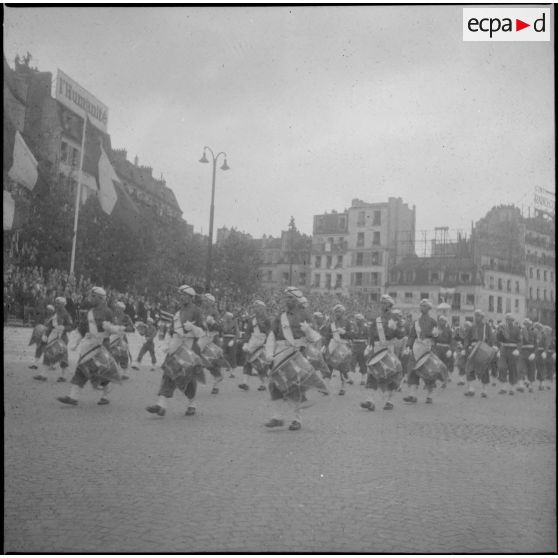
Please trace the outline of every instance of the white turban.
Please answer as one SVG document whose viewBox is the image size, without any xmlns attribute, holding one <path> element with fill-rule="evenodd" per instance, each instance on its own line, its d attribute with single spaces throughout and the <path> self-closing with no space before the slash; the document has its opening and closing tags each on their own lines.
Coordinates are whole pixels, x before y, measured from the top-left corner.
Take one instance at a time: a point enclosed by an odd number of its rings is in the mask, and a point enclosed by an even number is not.
<svg viewBox="0 0 558 558">
<path fill-rule="evenodd" d="M 188 285 L 183 285 L 178 288 L 179 293 L 184 294 L 190 295 L 191 296 L 195 296 L 196 294 L 195 290 L 193 288 Z"/>
<path fill-rule="evenodd" d="M 106 291 L 101 287 L 96 286 L 92 288 L 92 293 L 94 294 L 102 297 L 106 297 Z"/>
</svg>

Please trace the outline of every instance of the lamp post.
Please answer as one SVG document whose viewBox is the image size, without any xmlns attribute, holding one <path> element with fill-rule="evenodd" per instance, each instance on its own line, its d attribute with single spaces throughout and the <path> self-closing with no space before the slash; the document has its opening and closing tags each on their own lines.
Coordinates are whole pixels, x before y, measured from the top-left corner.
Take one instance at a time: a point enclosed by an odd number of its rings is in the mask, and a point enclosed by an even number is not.
<svg viewBox="0 0 558 558">
<path fill-rule="evenodd" d="M 205 288 L 206 292 L 210 292 L 211 284 L 212 262 L 213 229 L 214 213 L 214 204 L 217 161 L 222 154 L 224 158 L 224 162 L 220 168 L 225 171 L 230 169 L 227 163 L 227 156 L 225 152 L 219 152 L 216 156 L 210 147 L 204 145 L 203 154 L 199 161 L 201 163 L 210 163 L 206 155 L 207 151 L 211 154 L 213 167 L 212 170 L 212 187 L 210 211 L 209 234 L 209 239 L 206 268 L 206 283 Z"/>
</svg>

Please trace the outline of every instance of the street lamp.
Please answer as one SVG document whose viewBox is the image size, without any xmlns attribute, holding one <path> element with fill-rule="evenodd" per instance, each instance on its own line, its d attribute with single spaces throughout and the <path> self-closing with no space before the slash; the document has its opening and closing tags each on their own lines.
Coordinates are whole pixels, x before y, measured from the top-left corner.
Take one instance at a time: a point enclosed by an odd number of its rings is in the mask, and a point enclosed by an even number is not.
<svg viewBox="0 0 558 558">
<path fill-rule="evenodd" d="M 209 234 L 209 239 L 206 269 L 206 283 L 205 288 L 206 292 L 210 292 L 211 284 L 212 258 L 213 232 L 214 210 L 215 185 L 216 177 L 216 168 L 217 162 L 220 156 L 223 155 L 224 161 L 220 168 L 224 171 L 229 170 L 230 168 L 227 163 L 227 156 L 225 152 L 220 152 L 215 156 L 211 148 L 204 145 L 203 154 L 199 161 L 201 163 L 210 163 L 205 153 L 209 152 L 211 154 L 213 167 L 212 174 L 212 187 L 210 211 Z"/>
</svg>

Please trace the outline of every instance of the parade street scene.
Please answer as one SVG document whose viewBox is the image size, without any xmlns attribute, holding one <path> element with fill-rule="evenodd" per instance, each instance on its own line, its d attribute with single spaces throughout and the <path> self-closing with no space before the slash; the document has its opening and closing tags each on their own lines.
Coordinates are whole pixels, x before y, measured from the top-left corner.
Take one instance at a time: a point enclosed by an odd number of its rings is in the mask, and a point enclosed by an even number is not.
<svg viewBox="0 0 558 558">
<path fill-rule="evenodd" d="M 4 554 L 548 554 L 557 552 L 556 497 L 556 409 L 554 7 L 550 5 L 205 5 L 49 7 L 12 4 L 4 7 L 3 307 L 4 421 Z"/>
</svg>

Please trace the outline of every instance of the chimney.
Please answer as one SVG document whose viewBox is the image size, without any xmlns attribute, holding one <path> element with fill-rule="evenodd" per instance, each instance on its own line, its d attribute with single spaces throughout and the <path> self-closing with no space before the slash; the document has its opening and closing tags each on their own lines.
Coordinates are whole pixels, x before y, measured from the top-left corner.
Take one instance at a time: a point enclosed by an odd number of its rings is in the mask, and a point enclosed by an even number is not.
<svg viewBox="0 0 558 558">
<path fill-rule="evenodd" d="M 138 156 L 136 155 L 134 159 L 134 164 L 137 168 L 139 161 Z"/>
</svg>

